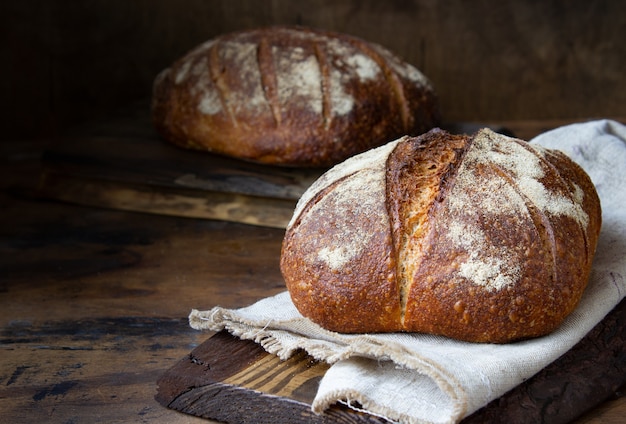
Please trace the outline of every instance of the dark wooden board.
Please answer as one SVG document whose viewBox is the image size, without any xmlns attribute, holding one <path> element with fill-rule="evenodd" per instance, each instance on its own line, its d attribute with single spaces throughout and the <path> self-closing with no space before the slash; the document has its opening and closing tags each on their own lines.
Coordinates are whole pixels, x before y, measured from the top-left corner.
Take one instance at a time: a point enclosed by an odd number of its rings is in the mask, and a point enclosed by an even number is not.
<svg viewBox="0 0 626 424">
<path fill-rule="evenodd" d="M 257 423 L 262 422 L 285 423 L 380 423 L 385 421 L 367 414 L 355 412 L 343 406 L 333 406 L 325 415 L 316 415 L 311 410 L 311 403 L 320 381 L 328 366 L 313 359 L 301 351 L 285 362 L 267 353 L 257 343 L 238 339 L 225 332 L 220 332 L 207 340 L 184 358 L 158 381 L 159 386 L 156 400 L 164 406 L 195 416 L 231 423 Z"/>
<path fill-rule="evenodd" d="M 301 351 L 285 362 L 267 353 L 254 342 L 241 340 L 223 331 L 205 341 L 163 375 L 158 381 L 157 401 L 166 407 L 192 415 L 230 423 L 252 423 L 269 421 L 276 423 L 379 423 L 382 419 L 353 411 L 341 405 L 334 406 L 324 415 L 311 414 L 310 407 L 320 380 L 328 368 L 326 364 L 317 362 Z M 528 380 L 467 418 L 462 422 L 469 423 L 501 422 L 512 423 L 535 423 L 540 422 L 567 423 L 611 397 L 626 383 L 626 300 L 622 302 L 582 340 L 559 359 Z"/>
<path fill-rule="evenodd" d="M 323 171 L 318 169 L 302 169 L 271 167 L 231 159 L 203 152 L 188 151 L 169 145 L 157 137 L 133 137 L 81 135 L 62 139 L 45 152 L 39 191 L 42 196 L 92 206 L 178 216 L 215 219 L 281 228 L 285 227 L 292 214 L 297 201 L 304 191 Z"/>
</svg>

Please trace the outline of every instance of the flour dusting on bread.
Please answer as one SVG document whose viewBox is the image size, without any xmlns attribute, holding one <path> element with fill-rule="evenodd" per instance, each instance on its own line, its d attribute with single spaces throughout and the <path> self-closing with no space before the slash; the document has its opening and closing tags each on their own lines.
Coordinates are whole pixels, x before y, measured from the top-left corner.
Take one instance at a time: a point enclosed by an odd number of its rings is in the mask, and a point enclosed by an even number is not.
<svg viewBox="0 0 626 424">
<path fill-rule="evenodd" d="M 483 129 L 473 136 L 453 135 L 438 129 L 416 138 L 405 137 L 342 162 L 320 177 L 302 196 L 287 229 L 281 252 L 281 269 L 293 301 L 302 314 L 328 330 L 351 333 L 405 331 L 437 334 L 468 341 L 500 343 L 540 336 L 555 330 L 577 305 L 586 287 L 601 225 L 601 211 L 598 196 L 588 176 L 577 165 L 562 154 L 531 146 L 524 142 Z"/>
<path fill-rule="evenodd" d="M 493 242 L 484 232 L 483 218 L 487 213 L 492 221 L 511 222 L 523 228 L 533 222 L 530 206 L 543 213 L 568 216 L 586 228 L 589 217 L 582 208 L 582 191 L 574 184 L 574 195 L 548 190 L 542 181 L 550 167 L 543 159 L 543 151 L 520 141 L 511 139 L 488 130 L 482 130 L 475 136 L 460 168 L 454 185 L 448 197 L 453 219 L 447 237 L 470 254 L 459 266 L 459 274 L 473 283 L 491 290 L 500 290 L 518 282 L 520 275 L 518 267 L 510 266 L 523 260 L 522 251 Z"/>
<path fill-rule="evenodd" d="M 278 92 L 281 106 L 293 102 L 301 102 L 318 114 L 322 112 L 322 94 L 320 66 L 314 54 L 307 54 L 301 46 L 286 50 L 276 46 L 275 45 L 272 49 L 276 64 L 277 74 Z"/>
<path fill-rule="evenodd" d="M 492 164 L 498 166 L 509 174 L 511 179 L 521 194 L 525 196 L 542 211 L 556 215 L 567 215 L 586 228 L 588 221 L 588 215 L 582 208 L 581 204 L 583 192 L 575 183 L 571 182 L 569 188 L 573 188 L 574 196 L 571 191 L 561 193 L 548 190 L 542 180 L 546 175 L 546 171 L 551 166 L 544 161 L 545 149 L 540 146 L 534 146 L 522 141 L 516 141 L 488 130 L 483 130 L 476 135 L 475 150 L 466 158 L 472 164 Z"/>
<path fill-rule="evenodd" d="M 375 204 L 384 194 L 384 184 L 381 184 L 381 169 L 375 169 L 369 168 L 370 172 L 358 172 L 347 177 L 338 188 L 329 193 L 308 212 L 313 216 L 326 213 L 323 211 L 331 207 L 336 211 L 350 209 L 349 213 L 338 215 L 334 221 L 335 229 L 342 237 L 332 237 L 325 240 L 324 245 L 317 254 L 317 258 L 334 271 L 340 271 L 346 263 L 358 256 L 367 248 L 374 234 L 370 231 L 364 231 L 360 217 L 366 215 L 369 210 L 374 210 Z M 386 216 L 382 215 L 378 218 L 382 222 L 382 227 L 388 227 L 388 221 Z M 372 195 L 365 198 L 361 195 L 364 190 Z M 320 209 L 319 213 L 314 209 Z"/>
<path fill-rule="evenodd" d="M 206 151 L 252 162 L 289 167 L 330 167 L 352 156 L 407 134 L 417 135 L 435 127 L 440 121 L 438 100 L 432 87 L 419 72 L 383 48 L 349 35 L 301 27 L 272 26 L 220 35 L 192 49 L 155 78 L 151 108 L 154 126 L 163 138 L 181 147 Z"/>
<path fill-rule="evenodd" d="M 370 175 L 370 184 L 372 184 L 371 176 L 374 175 L 378 185 L 383 189 L 385 186 L 385 180 L 384 169 L 388 155 L 402 139 L 398 139 L 384 145 L 354 156 L 335 166 L 327 171 L 310 186 L 301 197 L 297 203 L 296 207 L 287 228 L 290 228 L 300 216 L 304 208 L 321 191 L 325 188 L 350 175 L 355 174 L 362 180 Z M 360 197 L 365 191 L 361 189 L 356 189 Z"/>
<path fill-rule="evenodd" d="M 376 52 L 388 62 L 392 70 L 401 76 L 421 85 L 428 87 L 432 85 L 425 75 L 412 65 L 401 61 L 391 52 L 376 44 L 372 44 L 372 46 Z"/>
</svg>

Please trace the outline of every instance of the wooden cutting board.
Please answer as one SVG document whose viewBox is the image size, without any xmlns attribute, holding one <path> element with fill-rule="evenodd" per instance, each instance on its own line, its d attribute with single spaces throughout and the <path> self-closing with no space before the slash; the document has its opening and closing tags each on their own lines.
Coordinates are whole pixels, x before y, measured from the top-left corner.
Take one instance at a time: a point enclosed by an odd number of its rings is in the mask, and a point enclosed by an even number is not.
<svg viewBox="0 0 626 424">
<path fill-rule="evenodd" d="M 314 360 L 302 351 L 285 361 L 267 353 L 255 342 L 239 340 L 223 330 L 207 340 L 159 378 L 156 400 L 164 406 L 187 414 L 230 423 L 376 423 L 387 422 L 380 418 L 352 410 L 340 404 L 334 406 L 323 415 L 315 415 L 310 410 L 318 385 L 329 365 Z M 622 302 L 582 340 L 563 356 L 527 381 L 464 420 L 463 423 L 536 423 L 540 422 L 567 423 L 614 395 L 626 382 L 626 300 Z"/>
<path fill-rule="evenodd" d="M 109 136 L 83 134 L 62 138 L 44 153 L 39 191 L 42 196 L 92 206 L 187 217 L 216 219 L 265 226 L 283 228 L 291 217 L 296 203 L 304 191 L 323 171 L 319 169 L 301 169 L 270 167 L 226 158 L 202 152 L 187 151 L 168 144 L 154 135 L 150 137 L 115 135 Z"/>
</svg>

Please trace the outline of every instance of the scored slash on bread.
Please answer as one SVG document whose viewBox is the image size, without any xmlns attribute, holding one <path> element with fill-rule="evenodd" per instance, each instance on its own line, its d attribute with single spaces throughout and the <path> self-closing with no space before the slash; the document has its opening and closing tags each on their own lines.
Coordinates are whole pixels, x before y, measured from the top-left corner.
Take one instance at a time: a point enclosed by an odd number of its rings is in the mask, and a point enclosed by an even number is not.
<svg viewBox="0 0 626 424">
<path fill-rule="evenodd" d="M 544 335 L 555 330 L 577 305 L 586 286 L 601 224 L 600 204 L 594 186 L 583 170 L 563 154 L 483 129 L 472 136 L 455 135 L 436 129 L 418 137 L 405 137 L 349 159 L 323 174 L 300 199 L 285 235 L 281 255 L 281 270 L 294 303 L 301 313 L 328 330 L 351 333 L 408 331 L 436 334 L 467 341 L 500 343 Z"/>
<path fill-rule="evenodd" d="M 154 79 L 152 111 L 154 125 L 163 138 L 181 147 L 208 151 L 241 159 L 275 165 L 303 167 L 329 167 L 355 154 L 385 143 L 405 134 L 418 135 L 439 124 L 440 118 L 437 99 L 432 85 L 421 72 L 383 47 L 349 35 L 300 27 L 269 27 L 220 35 L 198 46 L 172 64 Z"/>
</svg>

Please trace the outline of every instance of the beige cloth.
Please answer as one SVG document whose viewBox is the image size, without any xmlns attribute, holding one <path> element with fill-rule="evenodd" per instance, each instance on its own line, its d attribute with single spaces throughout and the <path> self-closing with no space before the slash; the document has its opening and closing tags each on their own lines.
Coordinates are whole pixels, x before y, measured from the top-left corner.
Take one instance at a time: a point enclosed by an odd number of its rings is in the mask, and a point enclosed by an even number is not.
<svg viewBox="0 0 626 424">
<path fill-rule="evenodd" d="M 314 357 L 332 364 L 322 380 L 312 406 L 314 412 L 321 413 L 332 404 L 340 402 L 392 421 L 411 423 L 454 423 L 469 415 L 532 376 L 571 348 L 615 307 L 626 293 L 626 172 L 626 127 L 614 121 L 603 120 L 563 127 L 537 137 L 533 142 L 564 151 L 587 171 L 596 185 L 603 206 L 603 225 L 590 282 L 579 306 L 556 332 L 541 338 L 503 345 L 466 343 L 442 337 L 419 334 L 376 334 L 346 335 L 326 331 L 300 315 L 293 305 L 287 291 L 260 301 L 248 307 L 232 310 L 216 307 L 209 311 L 192 310 L 189 324 L 195 329 L 226 330 L 241 338 L 255 340 L 269 352 L 285 359 L 301 347 Z"/>
</svg>

